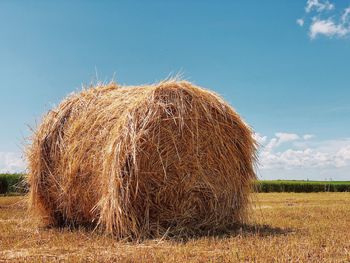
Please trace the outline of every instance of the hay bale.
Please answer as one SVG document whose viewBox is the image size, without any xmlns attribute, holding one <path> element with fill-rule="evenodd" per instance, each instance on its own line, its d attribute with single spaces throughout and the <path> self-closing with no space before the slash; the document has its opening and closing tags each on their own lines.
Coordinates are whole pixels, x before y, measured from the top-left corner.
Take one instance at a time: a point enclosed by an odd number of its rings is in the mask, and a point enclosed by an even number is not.
<svg viewBox="0 0 350 263">
<path fill-rule="evenodd" d="M 27 154 L 28 162 L 31 210 L 40 217 L 46 224 L 55 226 L 70 225 L 92 225 L 119 238 L 129 237 L 133 238 L 156 237 L 165 234 L 195 234 L 199 232 L 219 230 L 245 220 L 252 184 L 256 177 L 253 167 L 255 158 L 256 145 L 250 129 L 233 109 L 215 94 L 183 81 L 165 81 L 156 85 L 132 87 L 122 87 L 112 84 L 90 88 L 69 96 L 56 109 L 49 111 L 34 134 Z"/>
</svg>

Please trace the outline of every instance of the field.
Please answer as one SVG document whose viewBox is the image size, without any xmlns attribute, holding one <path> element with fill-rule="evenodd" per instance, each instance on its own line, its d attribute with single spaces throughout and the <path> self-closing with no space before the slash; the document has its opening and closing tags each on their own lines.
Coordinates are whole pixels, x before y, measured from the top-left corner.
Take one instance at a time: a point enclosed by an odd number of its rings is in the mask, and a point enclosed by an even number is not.
<svg viewBox="0 0 350 263">
<path fill-rule="evenodd" d="M 199 237 L 186 240 L 170 240 L 166 238 L 159 240 L 150 240 L 137 243 L 117 242 L 110 237 L 97 234 L 84 229 L 73 230 L 65 229 L 47 229 L 35 227 L 28 217 L 26 211 L 26 199 L 22 196 L 6 196 L 0 197 L 0 261 L 53 262 L 60 262 L 66 260 L 77 262 L 109 262 L 118 260 L 124 262 L 252 262 L 350 262 L 350 193 L 260 193 L 255 195 L 251 222 L 247 225 L 232 230 L 224 235 L 208 237 Z"/>
</svg>

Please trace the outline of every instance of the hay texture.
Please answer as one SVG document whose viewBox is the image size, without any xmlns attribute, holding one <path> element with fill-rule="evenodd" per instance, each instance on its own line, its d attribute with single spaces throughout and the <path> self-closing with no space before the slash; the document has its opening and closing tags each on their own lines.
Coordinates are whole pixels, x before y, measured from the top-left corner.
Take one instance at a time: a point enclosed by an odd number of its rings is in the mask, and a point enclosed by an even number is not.
<svg viewBox="0 0 350 263">
<path fill-rule="evenodd" d="M 28 150 L 28 180 L 30 187 L 30 205 L 32 212 L 37 215 L 48 225 L 54 226 L 71 225 L 91 225 L 118 238 L 135 238 L 156 237 L 164 235 L 192 235 L 200 232 L 220 230 L 245 220 L 252 184 L 255 179 L 254 166 L 256 146 L 250 129 L 233 109 L 215 94 L 184 81 L 168 80 L 155 85 L 123 87 L 113 84 L 88 88 L 77 94 L 70 95 L 56 109 L 49 111 L 33 135 L 32 142 Z"/>
</svg>

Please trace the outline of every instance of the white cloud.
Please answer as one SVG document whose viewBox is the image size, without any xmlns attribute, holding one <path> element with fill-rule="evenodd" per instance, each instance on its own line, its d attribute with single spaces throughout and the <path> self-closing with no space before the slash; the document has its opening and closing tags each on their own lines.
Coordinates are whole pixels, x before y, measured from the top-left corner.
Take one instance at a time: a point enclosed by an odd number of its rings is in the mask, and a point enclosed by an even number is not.
<svg viewBox="0 0 350 263">
<path fill-rule="evenodd" d="M 335 162 L 336 167 L 345 167 L 349 165 L 350 161 L 350 144 L 344 146 L 338 150 L 335 156 L 335 158 L 336 164 Z"/>
<path fill-rule="evenodd" d="M 253 135 L 254 139 L 258 142 L 258 144 L 262 145 L 266 143 L 267 137 L 268 136 L 263 136 L 259 133 L 254 133 Z"/>
<path fill-rule="evenodd" d="M 330 19 L 324 20 L 320 20 L 316 18 L 317 19 L 314 19 L 310 27 L 310 31 L 309 34 L 311 39 L 315 39 L 318 35 L 324 35 L 328 37 L 332 37 L 336 36 L 339 37 L 343 37 L 347 35 L 350 31 L 350 27 L 345 27 L 344 24 L 337 24 L 333 21 Z"/>
<path fill-rule="evenodd" d="M 309 140 L 315 137 L 314 135 L 310 134 L 307 134 L 303 135 L 303 137 L 304 140 Z"/>
<path fill-rule="evenodd" d="M 23 159 L 19 153 L 11 152 L 0 152 L 0 173 L 10 173 L 23 172 L 25 169 L 25 163 Z"/>
<path fill-rule="evenodd" d="M 332 11 L 335 9 L 335 5 L 331 1 L 325 0 L 307 0 L 305 8 L 306 13 L 304 17 L 296 20 L 299 26 L 304 26 L 305 23 L 309 29 L 309 38 L 314 39 L 321 35 L 331 38 L 336 37 L 340 38 L 350 35 L 350 6 L 346 8 L 341 11 L 342 15 L 340 16 L 338 12 Z M 309 15 L 313 12 L 312 16 Z"/>
<path fill-rule="evenodd" d="M 304 25 L 304 21 L 301 17 L 300 19 L 297 19 L 296 22 L 298 25 L 302 27 Z"/>
<path fill-rule="evenodd" d="M 334 9 L 335 5 L 329 2 L 330 1 L 316 0 L 308 0 L 305 9 L 305 11 L 308 13 L 312 11 L 321 12 L 326 10 L 330 10 Z"/>
<path fill-rule="evenodd" d="M 278 132 L 280 133 L 276 133 L 275 135 L 279 140 L 278 139 L 279 143 L 279 144 L 290 141 L 294 141 L 298 139 L 299 139 L 299 135 L 298 135 L 294 133 L 284 133 Z"/>
<path fill-rule="evenodd" d="M 320 168 L 325 167 L 332 165 L 332 160 L 331 156 L 327 153 L 321 152 L 317 152 L 319 151 L 312 149 L 308 148 L 303 150 L 288 149 L 284 151 L 274 153 L 272 152 L 265 152 L 262 156 L 262 163 L 264 169 L 278 168 L 282 169 L 305 168 L 312 168 L 316 167 Z"/>
<path fill-rule="evenodd" d="M 296 134 L 292 133 L 286 133 L 278 132 L 280 133 L 275 133 L 275 138 L 270 139 L 267 143 L 267 137 L 266 136 L 262 136 L 263 139 L 264 137 L 266 143 L 264 144 L 263 145 L 264 150 L 268 152 L 272 151 L 273 149 L 278 147 L 284 143 L 298 140 L 299 138 L 300 137 Z"/>
<path fill-rule="evenodd" d="M 316 142 L 312 141 L 305 141 L 315 137 L 314 135 L 308 134 L 301 136 L 291 133 L 276 133 L 274 138 L 265 139 L 265 143 L 261 149 L 259 158 L 261 166 L 259 167 L 262 169 L 271 169 L 288 170 L 298 168 L 306 169 L 315 168 L 321 169 L 326 168 L 334 168 L 334 169 L 346 167 L 350 168 L 350 139 L 337 140 L 321 141 Z M 288 147 L 282 150 L 280 149 L 281 143 L 288 143 L 289 141 Z M 261 137 L 267 137 L 259 135 Z"/>
<path fill-rule="evenodd" d="M 341 19 L 342 23 L 347 23 L 349 18 L 350 10 L 350 5 L 349 7 L 345 9 L 342 16 L 341 15 Z"/>
</svg>

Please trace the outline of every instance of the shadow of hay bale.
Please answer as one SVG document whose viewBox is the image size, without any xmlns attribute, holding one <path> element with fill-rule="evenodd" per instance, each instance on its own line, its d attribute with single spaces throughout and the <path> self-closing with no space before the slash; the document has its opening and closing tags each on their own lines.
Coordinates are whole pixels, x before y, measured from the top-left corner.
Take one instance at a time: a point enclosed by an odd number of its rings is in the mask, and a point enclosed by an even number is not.
<svg viewBox="0 0 350 263">
<path fill-rule="evenodd" d="M 198 231 L 192 234 L 188 233 L 189 232 L 184 233 L 166 234 L 161 237 L 156 238 L 150 237 L 143 237 L 136 239 L 132 237 L 127 237 L 121 240 L 124 242 L 135 244 L 151 241 L 167 241 L 181 243 L 186 243 L 191 241 L 198 240 L 203 238 L 224 239 L 240 237 L 241 238 L 247 238 L 253 236 L 257 236 L 261 238 L 268 237 L 292 234 L 298 230 L 291 228 L 287 228 L 273 227 L 269 225 L 245 224 L 233 224 L 225 229 L 219 230 L 208 230 Z M 79 225 L 75 226 L 71 225 L 58 228 L 51 226 L 47 226 L 40 228 L 43 230 L 55 230 L 65 232 L 75 232 L 77 231 L 85 233 L 87 235 L 91 235 L 91 233 L 95 233 L 98 236 L 103 236 L 107 237 L 111 239 L 111 241 L 116 240 L 114 235 L 106 233 L 100 231 L 96 231 L 96 228 L 91 225 Z"/>
<path fill-rule="evenodd" d="M 235 224 L 230 226 L 225 229 L 213 231 L 208 231 L 198 232 L 194 235 L 190 235 L 188 234 L 184 235 L 178 234 L 180 235 L 170 236 L 164 238 L 178 242 L 187 242 L 193 240 L 204 238 L 213 238 L 222 239 L 233 238 L 238 236 L 243 237 L 255 236 L 264 237 L 273 236 L 286 235 L 295 232 L 295 230 L 291 228 L 284 228 L 274 227 L 267 225 L 242 224 L 241 224 Z"/>
</svg>

